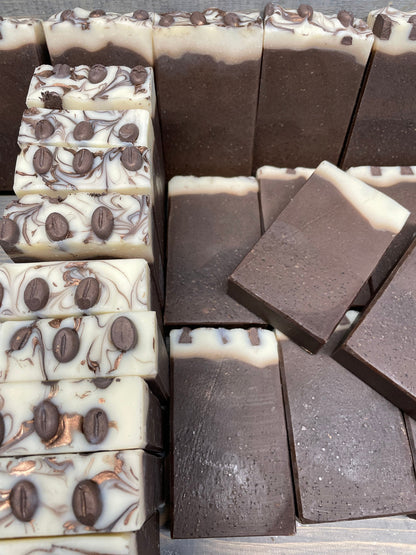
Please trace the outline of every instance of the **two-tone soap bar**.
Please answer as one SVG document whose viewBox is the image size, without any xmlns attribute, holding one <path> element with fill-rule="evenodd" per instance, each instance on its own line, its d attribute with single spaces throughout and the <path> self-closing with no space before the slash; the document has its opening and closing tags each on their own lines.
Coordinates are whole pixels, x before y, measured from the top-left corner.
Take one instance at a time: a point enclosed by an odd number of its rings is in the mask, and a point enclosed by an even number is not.
<svg viewBox="0 0 416 555">
<path fill-rule="evenodd" d="M 167 353 L 154 312 L 126 312 L 128 313 L 106 314 L 80 317 L 13 321 L 7 321 L 0 324 L 0 383 L 7 382 L 43 381 L 90 378 L 109 378 L 127 376 L 139 376 L 147 381 L 154 392 L 160 397 L 164 399 L 168 396 L 169 386 Z"/>
<path fill-rule="evenodd" d="M 161 459 L 140 450 L 102 452 L 85 455 L 58 455 L 51 457 L 0 458 L 0 486 L 3 501 L 0 507 L 0 532 L 2 538 L 33 536 L 44 536 L 128 532 L 140 529 L 161 503 Z"/>
<path fill-rule="evenodd" d="M 152 451 L 162 451 L 162 434 L 161 409 L 157 399 L 150 391 L 144 380 L 136 376 L 126 376 L 114 378 L 96 378 L 88 380 L 74 380 L 30 381 L 18 383 L 0 384 L 1 409 L 0 414 L 1 431 L 0 456 L 17 456 L 42 454 L 75 453 L 129 449 L 146 449 Z M 74 339 L 67 328 L 54 345 L 61 358 L 69 357 L 74 344 Z"/>
</svg>

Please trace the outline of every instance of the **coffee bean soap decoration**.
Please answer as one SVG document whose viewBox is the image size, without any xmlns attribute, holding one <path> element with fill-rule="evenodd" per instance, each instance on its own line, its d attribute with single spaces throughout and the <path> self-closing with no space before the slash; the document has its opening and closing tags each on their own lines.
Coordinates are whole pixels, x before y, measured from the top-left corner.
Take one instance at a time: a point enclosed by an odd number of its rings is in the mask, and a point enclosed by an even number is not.
<svg viewBox="0 0 416 555">
<path fill-rule="evenodd" d="M 3 440 L 0 446 L 0 457 L 65 453 L 89 452 L 128 449 L 145 449 L 155 452 L 162 451 L 162 429 L 160 404 L 143 379 L 136 376 L 125 376 L 108 379 L 104 382 L 101 378 L 85 380 L 67 379 L 63 380 L 10 383 L 0 385 L 0 394 L 3 401 L 2 415 L 8 415 L 4 428 Z"/>
<path fill-rule="evenodd" d="M 141 450 L 134 449 L 125 451 L 111 451 L 81 455 L 27 456 L 23 458 L 0 458 L 0 488 L 6 501 L 0 505 L 0 533 L 2 539 L 28 536 L 28 522 L 30 527 L 30 537 L 88 534 L 96 532 L 117 534 L 138 531 L 152 515 L 161 503 L 161 459 Z M 106 553 L 118 553 L 112 550 L 109 543 Z M 94 545 L 91 552 L 100 553 Z"/>
<path fill-rule="evenodd" d="M 159 328 L 156 312 L 142 311 L 58 319 L 60 318 L 2 322 L 1 326 L 0 343 L 0 383 L 7 383 L 40 380 L 60 380 L 90 378 L 95 379 L 136 375 L 144 379 L 155 394 L 162 399 L 167 399 L 169 389 L 167 352 Z"/>
</svg>

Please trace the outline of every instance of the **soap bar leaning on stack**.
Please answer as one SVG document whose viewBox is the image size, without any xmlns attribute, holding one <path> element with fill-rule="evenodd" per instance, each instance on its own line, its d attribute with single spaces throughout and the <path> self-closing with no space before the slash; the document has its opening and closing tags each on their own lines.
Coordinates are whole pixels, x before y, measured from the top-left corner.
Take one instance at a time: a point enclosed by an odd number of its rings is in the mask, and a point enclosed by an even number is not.
<svg viewBox="0 0 416 555">
<path fill-rule="evenodd" d="M 153 65 L 152 31 L 152 22 L 153 16 L 144 10 L 139 9 L 132 13 L 123 15 L 111 12 L 107 13 L 102 9 L 97 9 L 90 11 L 78 7 L 71 10 L 67 9 L 52 16 L 43 23 L 47 44 L 51 59 L 54 64 L 63 63 L 71 65 L 85 64 L 92 65 L 98 63 L 106 65 L 122 65 L 133 67 L 139 64 L 146 65 Z"/>
<path fill-rule="evenodd" d="M 185 328 L 171 332 L 172 384 L 172 437 L 173 461 L 172 476 L 173 538 L 186 538 L 263 535 L 289 535 L 295 532 L 294 501 L 278 362 L 277 342 L 272 331 L 253 328 L 249 330 L 202 328 L 191 330 Z"/>
<path fill-rule="evenodd" d="M 390 198 L 340 170 L 328 162 L 322 162 L 308 181 L 270 227 L 230 277 L 229 290 L 233 297 L 290 337 L 294 341 L 312 352 L 316 352 L 327 340 L 373 271 L 384 252 L 403 227 L 409 215 L 407 210 Z"/>
<path fill-rule="evenodd" d="M 37 536 L 116 532 L 128 532 L 138 530 L 155 511 L 160 504 L 161 459 L 140 450 L 105 452 L 84 455 L 60 455 L 49 457 L 0 458 L 0 487 L 4 501 L 0 508 L 0 532 L 2 538 Z"/>
</svg>

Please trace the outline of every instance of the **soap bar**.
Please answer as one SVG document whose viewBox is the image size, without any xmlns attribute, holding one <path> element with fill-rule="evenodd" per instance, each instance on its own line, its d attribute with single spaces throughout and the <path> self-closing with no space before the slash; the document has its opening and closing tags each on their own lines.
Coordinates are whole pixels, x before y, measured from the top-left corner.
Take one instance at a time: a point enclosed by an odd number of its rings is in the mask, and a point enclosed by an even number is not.
<svg viewBox="0 0 416 555">
<path fill-rule="evenodd" d="M 355 113 L 352 127 L 347 140 L 341 166 L 346 168 L 368 164 L 378 166 L 412 165 L 415 161 L 413 146 L 416 140 L 416 128 L 415 124 L 416 110 L 414 103 L 409 101 L 413 94 L 414 82 L 413 68 L 416 62 L 416 33 L 415 26 L 416 10 L 405 12 L 390 6 L 370 12 L 367 18 L 375 36 L 374 47 L 361 98 Z"/>
<path fill-rule="evenodd" d="M 138 64 L 147 65 L 153 65 L 152 30 L 152 23 L 153 15 L 139 9 L 132 13 L 127 14 L 107 13 L 102 9 L 95 9 L 91 11 L 78 7 L 71 10 L 67 9 L 49 17 L 43 24 L 48 48 L 53 64 L 63 63 L 71 65 L 100 63 L 106 65 L 121 65 L 133 67 Z"/>
<path fill-rule="evenodd" d="M 384 193 L 398 202 L 408 209 L 411 213 L 404 227 L 383 256 L 370 278 L 373 289 L 377 291 L 411 244 L 413 239 L 416 235 L 416 166 L 387 167 L 362 166 L 360 167 L 350 168 L 347 173 L 351 174 Z"/>
<path fill-rule="evenodd" d="M 101 260 L 57 262 L 22 263 L 18 264 L 6 263 L 0 264 L 0 321 L 42 318 L 63 318 L 69 316 L 80 316 L 86 314 L 118 313 L 128 311 L 142 311 L 157 310 L 158 300 L 152 288 L 148 264 L 144 259 L 126 259 L 121 266 L 118 260 Z M 33 295 L 33 286 L 39 291 L 37 295 Z"/>
<path fill-rule="evenodd" d="M 397 406 L 414 418 L 416 417 L 416 382 L 414 372 L 414 362 L 416 355 L 416 346 L 413 340 L 416 323 L 416 291 L 415 283 L 416 261 L 416 244 L 415 240 L 396 268 L 383 285 L 360 321 L 334 355 L 337 360 Z"/>
<path fill-rule="evenodd" d="M 254 149 L 254 170 L 262 165 L 315 167 L 324 159 L 337 165 L 359 92 L 362 80 L 373 42 L 373 34 L 364 21 L 356 18 L 348 11 L 342 10 L 336 15 L 327 15 L 313 10 L 311 6 L 301 4 L 298 9 L 286 9 L 273 2 L 266 5 L 265 16 L 264 46 Z"/>
<path fill-rule="evenodd" d="M 262 224 L 262 232 L 266 231 L 276 218 L 289 203 L 306 182 L 313 173 L 312 169 L 298 167 L 293 169 L 289 168 L 279 168 L 271 166 L 262 166 L 257 170 L 256 175 L 259 185 L 259 193 Z"/>
<path fill-rule="evenodd" d="M 153 149 L 154 135 L 149 112 L 141 109 L 96 111 L 90 110 L 61 110 L 41 108 L 28 108 L 23 113 L 18 139 L 18 143 L 21 148 L 28 144 L 35 144 L 56 147 L 69 147 L 100 148 L 131 146 L 142 146 Z"/>
<path fill-rule="evenodd" d="M 251 177 L 230 178 L 208 177 L 188 177 L 174 177 L 169 184 L 168 260 L 167 264 L 166 301 L 164 320 L 166 325 L 243 325 L 262 324 L 262 320 L 246 309 L 227 295 L 227 279 L 230 273 L 261 236 L 257 181 Z"/>
<path fill-rule="evenodd" d="M 0 447 L 0 457 L 62 453 L 82 453 L 86 452 L 144 448 L 154 451 L 162 451 L 161 409 L 158 401 L 149 390 L 144 380 L 136 376 L 125 376 L 121 378 L 96 378 L 89 380 L 72 380 L 34 381 L 0 384 L 0 394 L 2 403 L 0 416 L 4 431 Z M 54 348 L 60 358 L 68 359 L 73 356 L 76 345 L 72 334 L 73 328 L 60 328 L 54 342 Z M 24 335 L 15 335 L 11 344 L 12 348 L 26 339 Z"/>
<path fill-rule="evenodd" d="M 322 162 L 308 181 L 296 195 L 233 273 L 229 282 L 229 292 L 247 308 L 258 314 L 293 340 L 310 351 L 315 352 L 325 343 L 373 271 L 384 252 L 403 227 L 409 215 L 408 211 L 393 200 L 327 162 Z"/>
<path fill-rule="evenodd" d="M 89 378 L 107 378 L 117 376 L 139 376 L 145 379 L 156 393 L 163 398 L 167 397 L 169 386 L 167 353 L 154 312 L 124 312 L 116 314 L 108 314 L 60 319 L 44 319 L 24 321 L 7 321 L 0 324 L 0 382 L 16 382 L 38 380 L 55 380 Z M 69 354 L 67 359 L 62 357 L 60 346 L 63 341 L 68 343 Z M 32 297 L 36 298 L 37 289 Z M 93 287 L 88 292 L 93 293 Z"/>
<path fill-rule="evenodd" d="M 132 69 L 124 66 L 104 66 L 98 63 L 92 66 L 82 65 L 71 67 L 64 64 L 59 64 L 55 66 L 43 65 L 37 67 L 31 80 L 26 101 L 28 107 L 55 109 L 110 110 L 146 109 L 153 118 L 155 112 L 155 94 L 152 68 L 140 66 Z"/>
<path fill-rule="evenodd" d="M 263 24 L 259 13 L 225 12 L 213 7 L 200 12 L 178 12 L 156 15 L 153 32 L 156 81 L 166 169 L 169 178 L 178 175 L 215 175 L 227 177 L 251 174 L 252 156 L 263 38 Z"/>
<path fill-rule="evenodd" d="M 349 311 L 328 342 L 318 354 L 311 355 L 279 333 L 281 370 L 288 421 L 291 456 L 299 519 L 304 523 L 326 522 L 402 514 L 413 511 L 416 506 L 416 483 L 410 450 L 402 416 L 399 410 L 371 388 L 331 358 L 331 353 L 348 331 L 355 316 Z"/>
<path fill-rule="evenodd" d="M 277 342 L 272 331 L 254 328 L 225 330 L 218 328 L 183 329 L 171 331 L 172 387 L 172 510 L 172 538 L 185 538 L 264 535 L 289 535 L 295 533 L 294 500 L 278 361 Z"/>
<path fill-rule="evenodd" d="M 49 457 L 0 458 L 0 487 L 4 501 L 0 508 L 0 530 L 2 538 L 83 534 L 89 533 L 126 532 L 138 530 L 153 513 L 160 503 L 161 459 L 139 450 L 104 452 L 85 455 L 61 455 Z"/>
<path fill-rule="evenodd" d="M 41 21 L 33 18 L 2 18 L 0 22 L 0 62 L 2 87 L 0 109 L 0 141 L 1 147 L 0 170 L 0 191 L 11 191 L 15 159 L 18 153 L 18 148 L 16 142 L 21 116 L 24 106 L 31 75 L 36 66 L 43 62 L 45 43 Z"/>
</svg>

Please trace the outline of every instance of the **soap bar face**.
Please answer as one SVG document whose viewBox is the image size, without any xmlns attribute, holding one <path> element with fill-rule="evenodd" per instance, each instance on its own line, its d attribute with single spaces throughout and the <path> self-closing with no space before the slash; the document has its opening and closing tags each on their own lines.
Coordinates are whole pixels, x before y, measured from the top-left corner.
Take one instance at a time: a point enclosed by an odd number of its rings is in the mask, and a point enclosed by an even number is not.
<svg viewBox="0 0 416 555">
<path fill-rule="evenodd" d="M 210 8 L 200 12 L 156 15 L 153 34 L 158 100 L 167 177 L 178 175 L 214 175 L 227 177 L 251 174 L 252 156 L 263 38 L 263 25 L 259 12 L 245 13 L 228 13 L 216 8 Z"/>
<path fill-rule="evenodd" d="M 310 8 L 307 12 L 299 14 L 299 10 L 282 8 L 278 3 L 269 3 L 265 19 L 264 46 L 254 149 L 254 170 L 263 165 L 316 167 L 323 159 L 337 164 L 359 92 L 362 80 L 373 42 L 373 35 L 365 22 L 344 11 L 340 18 L 336 15 L 327 16 Z"/>
<path fill-rule="evenodd" d="M 318 354 L 311 355 L 279 333 L 280 361 L 285 401 L 288 417 L 289 435 L 298 512 L 301 522 L 312 523 L 386 516 L 411 512 L 416 505 L 416 484 L 409 445 L 401 412 L 375 391 L 331 358 L 332 352 L 348 331 L 352 324 L 345 319 Z"/>
<path fill-rule="evenodd" d="M 294 502 L 278 362 L 277 345 L 273 332 L 254 328 L 249 330 L 201 328 L 191 330 L 185 328 L 170 332 L 173 386 L 172 438 L 173 442 L 172 495 L 173 519 L 172 537 L 180 538 L 267 535 L 289 535 L 295 532 Z M 190 452 L 197 453 L 197 457 L 190 457 Z"/>
<path fill-rule="evenodd" d="M 227 279 L 229 274 L 260 237 L 260 219 L 258 199 L 258 186 L 255 178 L 175 177 L 170 181 L 169 188 L 168 259 L 167 268 L 166 304 L 164 316 L 166 325 L 246 325 L 261 324 L 262 320 L 227 295 Z"/>
<path fill-rule="evenodd" d="M 104 111 L 82 110 L 57 110 L 42 108 L 29 108 L 24 111 L 19 132 L 18 143 L 21 148 L 28 144 L 37 144 L 45 146 L 62 147 L 105 148 L 111 147 L 142 146 L 153 149 L 154 137 L 150 114 L 145 110 L 108 110 Z"/>
<path fill-rule="evenodd" d="M 25 537 L 29 534 L 33 536 L 45 536 L 83 534 L 98 532 L 127 532 L 138 530 L 153 513 L 160 503 L 161 468 L 159 459 L 140 450 L 129 450 L 97 453 L 86 455 L 62 455 L 47 457 L 0 458 L 0 487 L 7 502 L 0 509 L 0 526 L 2 538 Z"/>
<path fill-rule="evenodd" d="M 61 65 L 54 66 L 44 65 L 37 67 L 31 81 L 26 101 L 28 107 L 56 109 L 109 110 L 146 109 L 152 117 L 155 109 L 155 94 L 152 68 L 140 66 L 132 69 L 124 66 L 104 66 L 97 64 L 92 67 L 81 65 L 69 68 Z"/>
<path fill-rule="evenodd" d="M 147 195 L 154 201 L 153 183 L 154 179 L 151 153 L 148 148 L 131 146 L 105 149 L 91 148 L 47 147 L 33 144 L 24 146 L 17 158 L 14 180 L 14 192 L 19 197 L 28 194 L 44 195 L 63 198 L 74 193 L 85 193 L 104 194 L 113 193 L 143 195 Z"/>
<path fill-rule="evenodd" d="M 410 213 L 388 197 L 346 174 L 328 162 L 323 162 L 233 273 L 229 283 L 229 291 L 234 297 L 306 349 L 315 352 L 325 343 L 378 263 L 383 253 L 403 227 Z"/>
<path fill-rule="evenodd" d="M 133 67 L 139 64 L 146 65 L 153 65 L 152 31 L 153 14 L 140 10 L 127 14 L 107 13 L 102 9 L 90 11 L 77 7 L 71 10 L 65 10 L 50 17 L 43 24 L 47 43 L 52 62 L 71 65 L 100 63 L 106 65 L 122 65 Z"/>
<path fill-rule="evenodd" d="M 24 321 L 6 321 L 0 325 L 0 382 L 19 382 L 37 380 L 59 380 L 89 378 L 107 378 L 126 376 L 139 376 L 149 382 L 150 386 L 166 397 L 168 389 L 168 374 L 166 349 L 158 328 L 156 314 L 152 312 L 124 312 L 116 314 L 107 314 L 61 319 L 44 319 Z M 74 344 L 74 350 L 69 349 L 69 360 L 62 357 L 59 350 L 61 342 L 68 340 L 68 346 Z"/>
<path fill-rule="evenodd" d="M 415 283 L 416 261 L 416 242 L 413 243 L 395 270 L 384 284 L 363 317 L 349 335 L 334 356 L 341 363 L 378 391 L 393 403 L 414 418 L 416 414 L 416 382 L 414 374 L 414 362 L 416 355 L 416 347 L 413 340 L 416 317 L 416 300 Z"/>
<path fill-rule="evenodd" d="M 411 69 L 416 61 L 416 44 L 413 20 L 416 15 L 415 10 L 405 12 L 389 6 L 369 13 L 368 21 L 375 35 L 374 52 L 360 103 L 354 118 L 354 122 L 343 154 L 342 167 L 346 168 L 368 164 L 378 166 L 411 165 L 415 163 L 413 146 L 416 140 L 415 117 L 415 108 L 409 97 L 412 93 L 414 80 Z"/>
<path fill-rule="evenodd" d="M 149 391 L 148 387 L 140 377 L 125 376 L 121 378 L 96 378 L 91 380 L 33 381 L 0 385 L 0 395 L 2 400 L 1 417 L 6 424 L 5 431 L 0 447 L 0 456 L 10 456 L 64 453 L 72 453 L 146 448 L 154 451 L 162 449 L 161 411 L 158 401 Z M 72 328 L 61 328 L 54 344 L 55 349 L 63 356 L 71 357 L 76 349 L 72 335 Z M 15 344 L 20 339 L 15 337 Z"/>
<path fill-rule="evenodd" d="M 390 273 L 410 246 L 416 234 L 416 166 L 395 166 L 389 167 L 367 166 L 362 166 L 348 169 L 348 173 L 358 178 L 392 198 L 408 209 L 411 213 L 404 227 L 383 256 L 372 275 L 370 279 L 373 289 L 377 291 Z"/>
</svg>

